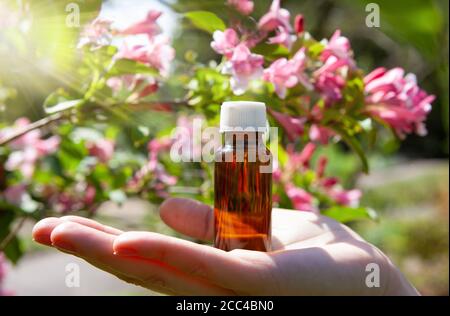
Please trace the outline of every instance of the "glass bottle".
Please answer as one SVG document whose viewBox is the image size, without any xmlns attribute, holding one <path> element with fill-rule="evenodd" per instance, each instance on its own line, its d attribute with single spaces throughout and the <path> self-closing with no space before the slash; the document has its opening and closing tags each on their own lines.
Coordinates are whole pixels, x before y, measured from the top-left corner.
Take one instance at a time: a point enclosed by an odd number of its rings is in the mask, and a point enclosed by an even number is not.
<svg viewBox="0 0 450 316">
<path fill-rule="evenodd" d="M 214 200 L 215 234 L 214 243 L 217 248 L 228 251 L 235 249 L 244 249 L 262 251 L 271 251 L 271 243 L 272 177 L 271 162 L 271 154 L 265 144 L 263 136 L 266 126 L 266 109 L 264 103 L 244 101 L 237 102 L 226 102 L 222 105 L 220 130 L 224 135 L 224 144 L 216 153 L 214 181 L 215 202 Z"/>
</svg>

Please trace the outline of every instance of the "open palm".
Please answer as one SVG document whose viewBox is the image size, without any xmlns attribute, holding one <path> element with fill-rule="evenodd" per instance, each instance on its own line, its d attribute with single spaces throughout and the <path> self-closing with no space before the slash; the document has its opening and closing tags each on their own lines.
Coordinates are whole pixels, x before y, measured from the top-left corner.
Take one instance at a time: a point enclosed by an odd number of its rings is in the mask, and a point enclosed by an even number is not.
<svg viewBox="0 0 450 316">
<path fill-rule="evenodd" d="M 380 250 L 365 241 L 349 228 L 329 218 L 311 213 L 278 209 L 273 209 L 273 251 L 269 253 L 245 250 L 235 250 L 227 252 L 205 245 L 152 232 L 124 232 L 82 217 L 70 216 L 59 218 L 47 218 L 37 223 L 33 231 L 33 236 L 36 241 L 82 258 L 101 269 L 111 273 L 123 280 L 163 293 L 182 295 L 386 295 L 413 295 L 418 293 L 404 278 L 398 270 Z M 161 217 L 170 226 L 179 232 L 198 240 L 210 241 L 213 237 L 213 213 L 210 207 L 192 200 L 175 198 L 165 201 L 161 206 Z M 379 287 L 367 287 L 366 277 L 370 272 L 365 269 L 371 263 L 377 264 L 380 272 Z"/>
</svg>

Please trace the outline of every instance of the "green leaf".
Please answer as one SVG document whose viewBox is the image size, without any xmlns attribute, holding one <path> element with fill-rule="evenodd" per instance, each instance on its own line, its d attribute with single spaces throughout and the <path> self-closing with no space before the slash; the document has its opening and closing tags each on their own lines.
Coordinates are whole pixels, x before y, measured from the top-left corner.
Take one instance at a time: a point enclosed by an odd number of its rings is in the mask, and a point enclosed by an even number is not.
<svg viewBox="0 0 450 316">
<path fill-rule="evenodd" d="M 78 99 L 74 100 L 70 100 L 61 102 L 51 106 L 48 105 L 46 101 L 44 104 L 44 111 L 48 114 L 52 114 L 73 108 L 81 105 L 85 102 L 84 101 L 83 99 Z"/>
<path fill-rule="evenodd" d="M 322 214 L 332 218 L 340 222 L 344 223 L 357 220 L 367 219 L 376 220 L 377 218 L 377 214 L 373 209 L 364 207 L 356 207 L 356 208 L 341 206 L 335 206 L 321 212 Z"/>
<path fill-rule="evenodd" d="M 194 26 L 200 29 L 212 34 L 216 30 L 224 31 L 226 28 L 226 26 L 222 19 L 221 19 L 215 14 L 211 12 L 205 11 L 193 11 L 185 13 L 185 17 L 189 19 Z"/>
<path fill-rule="evenodd" d="M 16 219 L 14 211 L 10 211 L 2 207 L 0 214 L 0 242 L 2 242 L 10 233 Z M 6 256 L 11 262 L 16 263 L 23 254 L 23 250 L 19 240 L 16 236 L 9 241 L 7 245 L 3 251 Z"/>
<path fill-rule="evenodd" d="M 4 253 L 9 260 L 14 264 L 16 264 L 22 256 L 24 252 L 23 246 L 20 240 L 17 236 L 14 236 L 9 242 L 7 246 L 5 247 L 4 252 Z"/>
<path fill-rule="evenodd" d="M 145 74 L 154 76 L 158 76 L 159 72 L 154 68 L 148 66 L 139 62 L 129 59 L 119 59 L 114 62 L 108 73 L 107 77 L 119 76 L 129 74 Z"/>
<path fill-rule="evenodd" d="M 348 134 L 344 129 L 337 127 L 333 127 L 333 131 L 334 129 L 342 138 L 347 145 L 357 154 L 360 159 L 362 164 L 363 172 L 367 174 L 369 173 L 369 166 L 367 158 L 363 149 L 361 145 L 355 137 Z"/>
<path fill-rule="evenodd" d="M 263 55 L 270 58 L 270 57 L 274 58 L 287 57 L 289 54 L 289 50 L 285 47 L 281 45 L 278 45 L 263 43 L 256 45 L 253 51 L 254 53 L 258 54 Z"/>
</svg>

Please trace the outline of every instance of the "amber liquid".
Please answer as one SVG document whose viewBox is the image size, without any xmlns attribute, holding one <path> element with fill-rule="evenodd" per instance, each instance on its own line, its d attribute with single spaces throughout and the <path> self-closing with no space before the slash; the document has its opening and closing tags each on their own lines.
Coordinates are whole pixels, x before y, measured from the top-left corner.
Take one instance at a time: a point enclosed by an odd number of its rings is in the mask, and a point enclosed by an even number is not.
<svg viewBox="0 0 450 316">
<path fill-rule="evenodd" d="M 245 140 L 243 154 L 237 155 L 236 137 L 233 137 L 232 142 L 227 144 L 217 152 L 215 165 L 214 182 L 215 202 L 214 206 L 215 224 L 215 247 L 227 251 L 235 249 L 244 249 L 262 251 L 271 251 L 271 244 L 272 173 L 262 173 L 260 167 L 270 165 L 266 158 L 271 154 L 262 142 L 262 138 L 257 137 L 256 145 L 250 145 Z M 257 149 L 256 155 L 250 156 L 249 151 L 264 146 L 262 150 L 265 155 L 265 160 L 261 161 L 260 156 Z M 229 155 L 226 162 L 225 155 Z M 249 157 L 256 157 L 255 160 Z"/>
</svg>

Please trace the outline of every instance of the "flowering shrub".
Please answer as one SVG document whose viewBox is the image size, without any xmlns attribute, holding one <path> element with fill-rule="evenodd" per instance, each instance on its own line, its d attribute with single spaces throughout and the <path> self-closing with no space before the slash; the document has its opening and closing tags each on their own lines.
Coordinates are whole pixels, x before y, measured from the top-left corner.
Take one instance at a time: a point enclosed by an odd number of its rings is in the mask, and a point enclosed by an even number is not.
<svg viewBox="0 0 450 316">
<path fill-rule="evenodd" d="M 304 29 L 304 18 L 300 13 L 294 17 L 275 0 L 266 13 L 258 19 L 250 17 L 257 2 L 246 0 L 227 0 L 227 6 L 234 18 L 227 23 L 212 12 L 200 11 L 187 12 L 183 15 L 192 25 L 211 34 L 211 48 L 220 58 L 220 62 L 198 63 L 193 54 L 175 63 L 175 51 L 157 23 L 161 12 L 150 11 L 143 20 L 135 22 L 125 28 L 116 28 L 112 22 L 98 19 L 86 23 L 79 33 L 73 48 L 77 66 L 72 78 L 47 97 L 43 106 L 46 116 L 32 123 L 27 118 L 20 118 L 10 126 L 6 125 L 0 130 L 0 238 L 3 252 L 14 262 L 20 255 L 20 243 L 15 235 L 15 218 L 39 218 L 53 213 L 82 212 L 91 216 L 101 202 L 110 200 L 120 203 L 133 194 L 157 204 L 170 195 L 186 195 L 212 203 L 211 163 L 197 162 L 181 165 L 170 160 L 169 153 L 173 140 L 170 134 L 172 127 L 179 125 L 191 130 L 193 117 L 202 117 L 207 125 L 217 125 L 220 106 L 223 101 L 245 99 L 264 101 L 268 106 L 270 124 L 281 127 L 279 156 L 274 173 L 274 201 L 276 205 L 301 211 L 320 212 L 342 221 L 374 217 L 373 210 L 359 205 L 360 190 L 344 188 L 339 179 L 327 173 L 328 157 L 316 153 L 319 147 L 341 142 L 352 149 L 359 158 L 363 172 L 369 171 L 364 145 L 380 127 L 390 128 L 400 139 L 411 133 L 426 134 L 425 121 L 434 97 L 421 90 L 412 74 L 405 75 L 402 68 L 387 69 L 379 68 L 366 75 L 358 67 L 349 40 L 338 30 L 328 39 L 317 41 Z M 3 20 L 2 32 L 10 31 L 27 42 L 27 32 L 19 28 L 17 21 L 29 17 L 33 12 L 18 9 L 19 19 Z M 193 147 L 191 157 L 198 155 Z"/>
</svg>

